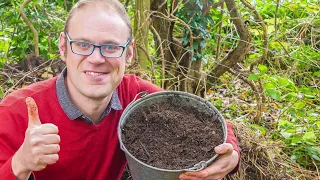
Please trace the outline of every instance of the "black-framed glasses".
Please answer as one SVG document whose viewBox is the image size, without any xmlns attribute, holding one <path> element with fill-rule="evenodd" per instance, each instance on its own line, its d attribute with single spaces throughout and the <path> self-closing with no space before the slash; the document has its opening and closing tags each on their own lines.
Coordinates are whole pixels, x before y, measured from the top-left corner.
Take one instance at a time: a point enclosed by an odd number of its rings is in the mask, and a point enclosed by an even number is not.
<svg viewBox="0 0 320 180">
<path fill-rule="evenodd" d="M 66 35 L 72 51 L 75 54 L 85 56 L 90 56 L 93 52 L 96 47 L 99 48 L 100 52 L 103 57 L 112 58 L 118 58 L 122 56 L 124 51 L 127 47 L 130 41 L 131 41 L 130 37 L 124 45 L 110 44 L 94 44 L 92 43 L 79 40 L 71 40 L 70 37 L 66 31 Z"/>
</svg>

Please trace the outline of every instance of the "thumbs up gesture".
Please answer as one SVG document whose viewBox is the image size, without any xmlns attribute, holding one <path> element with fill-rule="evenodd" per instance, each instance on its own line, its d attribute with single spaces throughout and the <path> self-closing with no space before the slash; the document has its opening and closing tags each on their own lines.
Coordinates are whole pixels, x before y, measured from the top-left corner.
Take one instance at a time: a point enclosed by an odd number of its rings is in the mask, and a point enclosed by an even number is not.
<svg viewBox="0 0 320 180">
<path fill-rule="evenodd" d="M 12 168 L 13 172 L 16 177 L 22 177 L 29 176 L 32 171 L 39 171 L 43 169 L 48 165 L 53 164 L 57 162 L 59 158 L 58 153 L 60 150 L 59 142 L 60 144 L 60 137 L 58 134 L 58 127 L 50 123 L 46 124 L 42 124 L 39 117 L 38 110 L 36 103 L 33 98 L 29 97 L 25 99 L 28 111 L 28 127 L 25 133 L 25 138 L 23 143 L 12 159 Z"/>
</svg>

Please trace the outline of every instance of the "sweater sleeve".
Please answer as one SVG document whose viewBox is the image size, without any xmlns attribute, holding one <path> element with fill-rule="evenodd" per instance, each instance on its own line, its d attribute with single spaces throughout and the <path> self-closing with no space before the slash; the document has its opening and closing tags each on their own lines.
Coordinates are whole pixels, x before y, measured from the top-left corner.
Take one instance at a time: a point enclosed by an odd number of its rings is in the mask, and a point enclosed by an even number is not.
<svg viewBox="0 0 320 180">
<path fill-rule="evenodd" d="M 232 126 L 231 124 L 227 122 L 227 138 L 226 142 L 231 144 L 236 152 L 237 152 L 239 156 L 238 161 L 238 163 L 236 167 L 229 173 L 230 175 L 235 173 L 239 170 L 240 166 L 240 159 L 241 159 L 240 155 L 240 151 L 238 145 L 237 139 L 234 133 L 233 134 Z"/>
<path fill-rule="evenodd" d="M 0 117 L 1 115 L 0 122 L 0 171 L 1 179 L 11 180 L 15 180 L 16 179 L 12 171 L 12 158 L 14 154 L 15 150 L 15 145 L 14 145 L 17 138 L 15 135 L 14 131 L 10 130 L 13 129 L 13 122 L 12 124 L 13 119 L 12 118 L 8 112 L 7 108 L 0 106 Z"/>
<path fill-rule="evenodd" d="M 16 180 L 16 178 L 13 173 L 12 170 L 11 166 L 12 158 L 11 156 L 11 158 L 7 160 L 4 164 L 0 164 L 0 170 L 1 178 L 8 180 Z"/>
<path fill-rule="evenodd" d="M 0 179 L 11 180 L 16 180 L 16 178 L 12 171 L 12 158 L 15 153 L 19 148 L 22 143 L 24 138 L 24 134 L 26 127 L 27 123 L 23 123 L 23 118 L 15 113 L 11 112 L 11 110 L 16 108 L 19 111 L 21 111 L 21 107 L 19 105 L 11 106 L 7 106 L 1 101 L 0 108 Z M 29 179 L 35 179 L 33 172 Z"/>
</svg>

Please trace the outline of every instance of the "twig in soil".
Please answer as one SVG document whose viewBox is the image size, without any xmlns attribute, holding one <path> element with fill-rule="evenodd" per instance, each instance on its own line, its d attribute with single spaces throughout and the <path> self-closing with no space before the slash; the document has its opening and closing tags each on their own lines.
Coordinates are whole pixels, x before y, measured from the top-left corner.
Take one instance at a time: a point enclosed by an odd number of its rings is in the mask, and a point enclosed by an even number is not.
<svg viewBox="0 0 320 180">
<path fill-rule="evenodd" d="M 148 119 L 145 111 L 142 111 L 143 117 L 144 117 L 147 122 L 148 120 Z"/>
<path fill-rule="evenodd" d="M 151 157 L 144 144 L 139 140 L 138 139 L 139 143 L 145 152 L 148 157 L 148 159 L 147 163 L 149 163 L 151 161 Z"/>
</svg>

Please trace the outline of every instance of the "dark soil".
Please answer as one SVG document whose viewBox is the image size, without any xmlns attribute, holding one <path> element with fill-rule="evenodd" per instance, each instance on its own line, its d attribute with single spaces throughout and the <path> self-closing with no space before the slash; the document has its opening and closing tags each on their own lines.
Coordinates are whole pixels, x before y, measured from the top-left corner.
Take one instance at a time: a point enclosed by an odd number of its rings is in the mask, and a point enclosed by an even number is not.
<svg viewBox="0 0 320 180">
<path fill-rule="evenodd" d="M 183 105 L 177 106 L 170 103 L 164 103 L 160 104 L 155 104 L 146 108 L 135 111 L 129 117 L 123 129 L 123 133 L 122 140 L 125 146 L 131 154 L 141 161 L 154 167 L 165 169 L 177 170 L 190 168 L 201 161 L 206 161 L 215 156 L 214 147 L 222 143 L 223 143 L 223 133 L 222 126 L 219 121 L 214 119 L 213 115 L 207 115 L 203 113 L 199 113 L 195 108 L 189 107 Z"/>
</svg>

